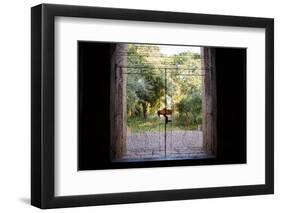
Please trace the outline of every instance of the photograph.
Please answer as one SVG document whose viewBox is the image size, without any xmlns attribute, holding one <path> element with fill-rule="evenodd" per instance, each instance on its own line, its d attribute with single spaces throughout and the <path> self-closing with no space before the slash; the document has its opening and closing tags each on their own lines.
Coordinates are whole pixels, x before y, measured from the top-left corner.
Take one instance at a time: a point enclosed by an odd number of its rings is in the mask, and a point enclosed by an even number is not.
<svg viewBox="0 0 281 213">
<path fill-rule="evenodd" d="M 161 166 L 234 163 L 246 163 L 246 135 L 245 131 L 246 119 L 246 48 L 210 47 L 179 45 L 99 42 L 89 41 L 78 41 L 78 65 L 79 134 L 79 169 L 95 169 Z M 106 120 L 101 120 L 98 116 L 106 116 L 107 113 L 110 117 L 110 141 L 99 140 L 96 136 L 105 130 L 101 127 Z M 221 141 L 222 132 L 220 128 L 226 128 L 228 124 L 233 138 L 238 140 Z M 105 91 L 110 93 L 107 100 L 109 108 L 101 100 L 107 97 L 102 95 Z M 104 85 L 104 90 L 98 85 Z"/>
</svg>

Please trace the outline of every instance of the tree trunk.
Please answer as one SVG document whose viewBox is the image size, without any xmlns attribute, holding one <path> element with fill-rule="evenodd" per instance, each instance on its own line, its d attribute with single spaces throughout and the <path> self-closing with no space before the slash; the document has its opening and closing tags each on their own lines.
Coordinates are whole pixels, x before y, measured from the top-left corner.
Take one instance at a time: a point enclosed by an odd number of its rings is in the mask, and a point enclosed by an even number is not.
<svg viewBox="0 0 281 213">
<path fill-rule="evenodd" d="M 142 103 L 143 113 L 144 119 L 147 119 L 147 104 L 146 103 Z"/>
</svg>

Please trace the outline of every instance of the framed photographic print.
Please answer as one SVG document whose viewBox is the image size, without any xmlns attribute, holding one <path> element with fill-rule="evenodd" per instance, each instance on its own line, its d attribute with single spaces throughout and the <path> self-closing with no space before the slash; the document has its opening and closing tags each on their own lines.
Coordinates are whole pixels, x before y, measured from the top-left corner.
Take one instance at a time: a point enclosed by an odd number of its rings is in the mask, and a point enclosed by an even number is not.
<svg viewBox="0 0 281 213">
<path fill-rule="evenodd" d="M 31 204 L 40 208 L 52 208 L 190 199 L 269 194 L 274 192 L 274 154 L 273 150 L 274 120 L 274 19 L 170 12 L 43 4 L 31 8 L 31 59 L 32 92 L 31 189 Z"/>
</svg>

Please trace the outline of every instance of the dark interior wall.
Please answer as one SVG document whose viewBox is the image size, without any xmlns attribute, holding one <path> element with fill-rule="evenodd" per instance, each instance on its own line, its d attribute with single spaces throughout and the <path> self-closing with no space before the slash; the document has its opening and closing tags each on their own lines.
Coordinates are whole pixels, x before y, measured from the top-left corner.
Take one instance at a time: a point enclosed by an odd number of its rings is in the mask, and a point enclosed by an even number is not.
<svg viewBox="0 0 281 213">
<path fill-rule="evenodd" d="M 110 102 L 110 85 L 109 81 L 110 77 L 110 43 L 105 43 L 78 42 L 78 90 L 78 98 L 79 102 L 78 111 L 78 158 L 78 170 L 85 170 L 95 168 L 105 168 L 108 164 L 110 160 L 110 143 L 109 145 L 110 137 L 110 119 L 109 115 L 110 109 L 109 110 Z"/>
<path fill-rule="evenodd" d="M 218 160 L 224 163 L 246 163 L 246 49 L 234 48 L 216 48 L 216 58 L 217 96 L 217 124 L 218 156 Z"/>
</svg>

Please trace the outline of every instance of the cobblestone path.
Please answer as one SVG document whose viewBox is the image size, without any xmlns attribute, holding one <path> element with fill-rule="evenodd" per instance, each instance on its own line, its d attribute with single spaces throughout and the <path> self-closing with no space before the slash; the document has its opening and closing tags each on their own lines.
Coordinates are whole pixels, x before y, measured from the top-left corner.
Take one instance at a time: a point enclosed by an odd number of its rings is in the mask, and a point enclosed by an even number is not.
<svg viewBox="0 0 281 213">
<path fill-rule="evenodd" d="M 127 149 L 127 153 L 123 159 L 131 160 L 150 159 L 163 159 L 165 156 L 165 136 L 164 132 L 148 132 L 150 131 L 142 133 L 132 133 L 128 134 Z M 167 131 L 166 136 L 166 158 L 171 159 L 175 159 L 196 158 L 205 157 L 206 155 L 203 150 L 203 140 L 202 131 L 183 131 Z"/>
</svg>

